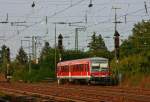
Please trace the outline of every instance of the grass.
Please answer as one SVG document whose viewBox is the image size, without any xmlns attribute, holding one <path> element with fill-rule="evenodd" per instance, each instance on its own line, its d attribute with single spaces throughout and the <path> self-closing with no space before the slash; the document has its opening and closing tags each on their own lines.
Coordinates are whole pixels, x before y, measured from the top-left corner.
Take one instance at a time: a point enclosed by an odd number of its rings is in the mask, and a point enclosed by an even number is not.
<svg viewBox="0 0 150 102">
<path fill-rule="evenodd" d="M 17 81 L 15 80 L 21 80 L 25 82 L 38 82 L 44 80 L 46 78 L 54 78 L 55 77 L 54 72 L 55 71 L 48 69 L 50 68 L 41 68 L 37 69 L 32 69 L 30 74 L 29 71 L 26 69 L 24 69 L 16 70 L 13 75 L 13 80 Z"/>
<path fill-rule="evenodd" d="M 126 87 L 130 87 L 145 88 L 150 89 L 150 75 L 141 73 L 137 73 L 133 75 L 134 74 L 131 74 L 129 76 L 129 74 L 124 77 L 122 82 L 121 85 L 121 86 Z"/>
</svg>

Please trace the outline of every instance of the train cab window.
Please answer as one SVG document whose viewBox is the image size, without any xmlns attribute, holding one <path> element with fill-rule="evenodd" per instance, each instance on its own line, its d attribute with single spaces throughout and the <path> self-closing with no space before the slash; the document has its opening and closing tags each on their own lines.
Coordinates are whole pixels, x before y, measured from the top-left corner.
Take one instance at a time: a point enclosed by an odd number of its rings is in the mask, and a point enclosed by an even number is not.
<svg viewBox="0 0 150 102">
<path fill-rule="evenodd" d="M 109 68 L 105 67 L 101 67 L 100 71 L 105 72 L 109 72 Z"/>
<path fill-rule="evenodd" d="M 100 66 L 92 66 L 92 72 L 100 71 Z"/>
</svg>

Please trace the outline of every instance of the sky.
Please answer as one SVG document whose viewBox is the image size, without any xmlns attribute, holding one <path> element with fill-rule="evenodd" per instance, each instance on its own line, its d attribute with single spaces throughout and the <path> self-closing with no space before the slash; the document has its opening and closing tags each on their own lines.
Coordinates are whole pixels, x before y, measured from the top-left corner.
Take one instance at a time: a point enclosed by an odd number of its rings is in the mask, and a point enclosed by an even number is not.
<svg viewBox="0 0 150 102">
<path fill-rule="evenodd" d="M 56 31 L 57 37 L 60 33 L 64 36 L 63 43 L 65 49 L 74 49 L 75 45 L 75 28 L 87 28 L 78 32 L 79 36 L 79 49 L 86 51 L 88 43 L 91 41 L 91 36 L 95 31 L 97 35 L 101 34 L 107 46 L 110 51 L 114 49 L 113 35 L 114 35 L 114 23 L 115 10 L 112 8 L 120 8 L 116 10 L 117 14 L 117 20 L 123 22 L 117 25 L 117 29 L 120 34 L 120 42 L 128 38 L 128 36 L 132 35 L 132 29 L 135 24 L 143 20 L 148 20 L 150 16 L 150 0 L 91 0 L 93 5 L 92 7 L 88 7 L 90 0 L 0 0 L 0 22 L 6 21 L 8 13 L 8 23 L 4 24 L 0 23 L 0 47 L 4 44 L 9 47 L 10 47 L 11 51 L 11 57 L 14 58 L 18 51 L 21 46 L 21 41 L 22 39 L 22 44 L 24 48 L 27 53 L 31 52 L 31 49 L 29 49 L 29 42 L 24 40 L 31 40 L 31 38 L 24 38 L 27 37 L 38 36 L 39 38 L 37 39 L 38 47 L 37 53 L 40 53 L 41 49 L 44 45 L 44 42 L 47 41 L 49 42 L 51 47 L 54 47 L 55 29 L 55 23 L 63 22 L 67 24 L 56 24 Z M 34 1 L 36 7 L 31 7 Z M 146 14 L 145 4 L 148 12 Z M 48 19 L 46 24 L 46 15 Z M 19 22 L 21 23 L 14 23 Z"/>
</svg>

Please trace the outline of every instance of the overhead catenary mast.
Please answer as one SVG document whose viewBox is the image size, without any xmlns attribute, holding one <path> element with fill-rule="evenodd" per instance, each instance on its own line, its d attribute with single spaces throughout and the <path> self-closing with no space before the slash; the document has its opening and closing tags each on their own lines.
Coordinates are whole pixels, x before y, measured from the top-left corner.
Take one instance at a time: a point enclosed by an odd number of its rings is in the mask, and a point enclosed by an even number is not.
<svg viewBox="0 0 150 102">
<path fill-rule="evenodd" d="M 116 10 L 118 9 L 122 9 L 120 8 L 111 8 L 115 10 L 115 21 L 113 23 L 115 24 L 114 28 L 115 30 L 114 37 L 114 41 L 115 53 L 116 63 L 120 62 L 119 61 L 119 37 L 120 35 L 117 30 L 117 24 L 122 23 L 122 22 L 117 20 L 117 14 Z"/>
</svg>

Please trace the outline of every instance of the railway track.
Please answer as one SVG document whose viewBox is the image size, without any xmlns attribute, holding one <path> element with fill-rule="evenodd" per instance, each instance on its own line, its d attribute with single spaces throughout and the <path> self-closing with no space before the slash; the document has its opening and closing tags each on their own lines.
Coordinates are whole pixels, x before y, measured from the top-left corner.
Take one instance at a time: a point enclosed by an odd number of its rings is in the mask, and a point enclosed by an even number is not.
<svg viewBox="0 0 150 102">
<path fill-rule="evenodd" d="M 72 90 L 77 89 L 81 91 L 85 91 L 85 88 L 88 88 L 88 93 L 90 91 L 92 93 L 96 93 L 96 91 L 105 91 L 106 93 L 106 91 L 110 92 L 123 93 L 127 93 L 139 95 L 147 95 L 148 96 L 149 95 L 150 97 L 150 90 L 149 89 L 135 88 L 125 88 L 110 86 L 104 86 L 98 87 L 100 86 L 94 86 L 80 85 L 70 85 L 69 86 L 67 85 L 68 86 L 64 85 L 57 86 L 55 83 L 53 86 L 48 84 L 45 84 L 40 86 L 45 86 L 42 88 L 54 88 L 54 87 L 58 89 L 62 88 L 63 90 L 63 88 L 66 89 L 66 86 L 68 90 Z M 34 86 L 38 86 L 37 87 L 41 85 L 35 85 L 31 84 Z"/>
<path fill-rule="evenodd" d="M 0 84 L 0 89 L 2 89 L 5 91 L 17 93 L 24 94 L 32 96 L 40 96 L 40 98 L 48 98 L 57 101 L 62 101 L 62 100 L 65 102 L 65 101 L 80 102 L 116 102 L 150 102 L 150 90 L 141 90 L 142 94 L 136 92 L 140 92 L 139 91 L 137 88 L 134 92 L 131 88 L 130 91 L 128 88 L 126 89 L 114 87 L 104 87 L 94 86 L 68 85 L 57 86 L 57 84 L 50 85 L 48 84 L 38 84 L 40 85 L 34 84 L 22 84 L 18 83 L 14 84 L 8 84 L 4 83 L 6 84 Z"/>
<path fill-rule="evenodd" d="M 49 95 L 37 92 L 33 92 L 21 90 L 14 89 L 4 88 L 0 88 L 2 90 L 0 91 L 6 93 L 6 92 L 10 95 L 14 95 L 15 94 L 16 96 L 16 93 L 18 97 L 18 95 L 21 96 L 25 96 L 32 97 L 40 99 L 46 100 L 46 99 L 52 102 L 55 101 L 53 102 L 57 101 L 66 102 L 66 101 L 79 102 L 84 102 L 84 101 L 72 99 L 63 97 L 61 97 L 53 95 Z"/>
</svg>

